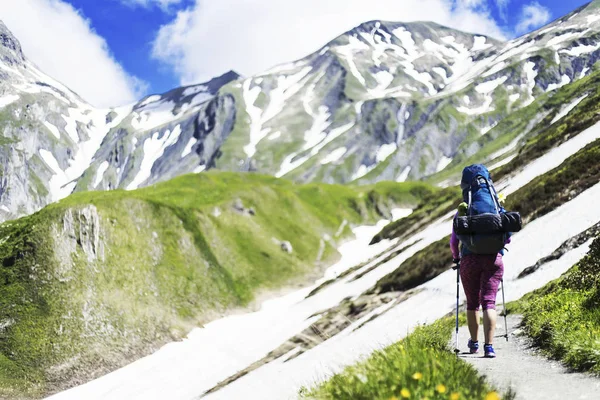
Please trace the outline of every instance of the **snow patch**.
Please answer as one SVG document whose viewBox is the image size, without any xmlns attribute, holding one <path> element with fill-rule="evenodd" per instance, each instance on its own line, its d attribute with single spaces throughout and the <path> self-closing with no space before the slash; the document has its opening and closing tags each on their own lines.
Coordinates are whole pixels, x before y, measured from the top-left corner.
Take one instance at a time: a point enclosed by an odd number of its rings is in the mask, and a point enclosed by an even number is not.
<svg viewBox="0 0 600 400">
<path fill-rule="evenodd" d="M 492 92 L 498 87 L 508 80 L 508 76 L 504 76 L 493 80 L 482 83 L 476 86 L 475 89 L 478 93 L 483 94 L 488 94 Z"/>
<path fill-rule="evenodd" d="M 559 83 L 553 83 L 547 86 L 546 92 L 549 92 L 555 90 L 564 86 L 570 83 L 572 81 L 571 80 L 567 75 L 563 75 L 561 78 L 561 82 Z"/>
<path fill-rule="evenodd" d="M 444 82 L 448 81 L 448 78 L 446 70 L 440 67 L 433 67 L 432 70 L 434 72 L 442 78 Z"/>
<path fill-rule="evenodd" d="M 486 77 L 487 77 L 495 74 L 501 71 L 506 67 L 507 63 L 503 61 L 497 64 L 496 64 L 481 76 Z"/>
<path fill-rule="evenodd" d="M 368 90 L 372 98 L 377 98 L 384 97 L 386 94 L 386 90 L 394 80 L 394 75 L 387 71 L 380 71 L 373 75 L 378 84 L 376 88 Z"/>
<path fill-rule="evenodd" d="M 580 75 L 580 79 L 585 77 L 587 73 L 588 71 L 589 73 L 590 69 L 589 67 L 584 67 Z"/>
<path fill-rule="evenodd" d="M 159 101 L 161 98 L 161 96 L 159 95 L 153 95 L 151 96 L 150 96 L 138 105 L 140 106 L 138 107 L 143 107 L 152 103 Z"/>
<path fill-rule="evenodd" d="M 342 56 L 343 56 L 348 65 L 353 76 L 364 86 L 366 86 L 366 81 L 358 69 L 354 61 L 356 53 L 371 49 L 368 45 L 360 40 L 355 36 L 349 36 L 349 44 L 345 46 L 340 46 L 335 49 Z"/>
<path fill-rule="evenodd" d="M 6 96 L 0 97 L 0 108 L 3 108 L 19 100 L 20 96 L 18 95 L 8 95 Z"/>
<path fill-rule="evenodd" d="M 499 124 L 497 123 L 493 123 L 492 125 L 485 127 L 481 129 L 481 134 L 482 136 L 488 133 L 489 132 Z"/>
<path fill-rule="evenodd" d="M 247 79 L 243 84 L 243 95 L 246 106 L 246 110 L 249 115 L 251 120 L 250 133 L 250 143 L 243 148 L 249 158 L 254 156 L 258 144 L 270 133 L 270 129 L 263 129 L 264 125 L 279 114 L 287 104 L 287 100 L 300 91 L 304 86 L 304 81 L 308 74 L 312 71 L 312 67 L 308 66 L 293 74 L 278 77 L 277 81 L 277 85 L 269 94 L 269 101 L 268 105 L 264 111 L 254 105 L 261 91 L 260 86 L 251 87 L 252 83 L 252 79 Z"/>
<path fill-rule="evenodd" d="M 305 132 L 304 137 L 305 143 L 302 150 L 307 150 L 312 148 L 324 140 L 327 135 L 326 132 L 330 125 L 329 119 L 331 115 L 327 106 L 320 106 L 317 113 L 314 117 L 313 125 L 309 130 Z"/>
<path fill-rule="evenodd" d="M 331 130 L 326 136 L 324 140 L 323 140 L 310 150 L 307 154 L 302 157 L 298 158 L 299 153 L 293 153 L 287 156 L 282 163 L 280 169 L 276 175 L 277 178 L 281 178 L 297 168 L 319 153 L 323 148 L 355 126 L 355 123 L 353 122 Z"/>
<path fill-rule="evenodd" d="M 495 110 L 492 106 L 493 102 L 492 96 L 486 96 L 483 105 L 477 108 L 457 107 L 456 110 L 464 114 L 471 115 L 471 116 L 484 114 Z"/>
<path fill-rule="evenodd" d="M 397 144 L 396 143 L 393 143 L 389 144 L 385 144 L 380 147 L 377 151 L 376 156 L 377 163 L 379 163 L 384 161 L 395 152 L 398 148 Z"/>
<path fill-rule="evenodd" d="M 40 155 L 43 160 L 52 171 L 56 174 L 63 174 L 64 172 L 60 167 L 57 160 L 51 152 L 44 149 L 40 149 L 39 152 Z"/>
<path fill-rule="evenodd" d="M 584 54 L 586 54 L 591 53 L 599 49 L 600 49 L 600 43 L 599 43 L 595 45 L 581 45 L 574 47 L 570 49 L 565 49 L 560 51 L 561 53 L 576 57 L 578 57 Z"/>
<path fill-rule="evenodd" d="M 412 59 L 417 59 L 420 55 L 418 49 L 415 42 L 412 37 L 412 34 L 403 27 L 393 30 L 392 33 L 399 39 L 402 44 L 402 46 L 408 55 Z"/>
<path fill-rule="evenodd" d="M 500 150 L 490 155 L 490 160 L 494 160 L 512 151 L 517 148 L 518 145 L 525 135 L 527 133 L 521 133 L 506 146 Z"/>
<path fill-rule="evenodd" d="M 378 164 L 374 164 L 370 166 L 369 166 L 362 164 L 356 172 L 352 175 L 351 180 L 352 181 L 353 181 L 357 180 L 365 176 L 374 169 L 377 165 Z"/>
<path fill-rule="evenodd" d="M 409 175 L 413 167 L 407 166 L 396 179 L 397 182 L 403 182 L 407 181 Z"/>
<path fill-rule="evenodd" d="M 44 121 L 44 124 L 53 135 L 58 139 L 60 139 L 60 133 L 57 127 L 50 123 L 46 121 Z"/>
<path fill-rule="evenodd" d="M 268 137 L 268 140 L 272 141 L 277 139 L 281 137 L 281 131 L 278 131 L 272 134 Z"/>
<path fill-rule="evenodd" d="M 104 177 L 104 175 L 107 170 L 109 166 L 108 160 L 101 163 L 96 172 L 96 175 L 93 188 L 97 188 L 98 186 L 102 181 Z"/>
<path fill-rule="evenodd" d="M 474 43 L 472 49 L 471 47 L 471 51 L 479 51 L 487 49 L 493 46 L 491 45 L 493 44 L 487 44 L 487 38 L 482 36 L 476 36 L 474 39 Z"/>
<path fill-rule="evenodd" d="M 600 14 L 594 14 L 586 17 L 587 19 L 587 23 L 590 25 L 600 20 Z"/>
<path fill-rule="evenodd" d="M 134 113 L 134 117 L 131 122 L 133 128 L 138 131 L 147 131 L 157 127 L 162 126 L 172 121 L 175 117 L 173 111 L 176 105 L 173 101 L 165 101 L 163 102 L 154 102 L 147 105 L 142 108 L 140 108 Z"/>
<path fill-rule="evenodd" d="M 446 168 L 451 163 L 453 159 L 443 156 L 442 157 L 438 163 L 438 164 L 436 168 L 436 172 L 440 172 Z"/>
<path fill-rule="evenodd" d="M 527 91 L 528 95 L 528 99 L 525 102 L 524 107 L 536 101 L 533 95 L 533 90 L 536 84 L 535 80 L 539 71 L 535 70 L 536 64 L 533 62 L 527 62 L 525 65 L 524 70 L 526 74 L 527 78 L 527 82 L 523 85 Z"/>
<path fill-rule="evenodd" d="M 582 96 L 576 99 L 572 102 L 566 107 L 558 114 L 556 116 L 551 122 L 552 125 L 567 115 L 582 101 L 589 96 L 586 94 Z"/>
<path fill-rule="evenodd" d="M 567 33 L 557 36 L 551 39 L 547 42 L 545 46 L 548 47 L 555 46 L 567 40 L 571 39 L 575 37 L 578 37 L 582 34 L 579 32 L 567 32 Z"/>
<path fill-rule="evenodd" d="M 321 165 L 326 165 L 332 163 L 334 163 L 342 158 L 347 152 L 347 148 L 345 147 L 341 147 L 339 148 L 334 150 L 327 156 L 321 160 Z"/>
<path fill-rule="evenodd" d="M 143 146 L 144 152 L 144 156 L 138 172 L 133 181 L 127 186 L 126 190 L 134 190 L 151 177 L 151 170 L 157 160 L 163 156 L 165 150 L 176 143 L 181 133 L 181 126 L 177 125 L 173 131 L 168 130 L 161 135 L 160 132 L 156 132 L 150 137 L 145 140 Z"/>
<path fill-rule="evenodd" d="M 401 219 L 407 217 L 412 214 L 413 210 L 411 209 L 396 208 L 391 210 L 392 218 L 393 222 Z"/>
<path fill-rule="evenodd" d="M 193 146 L 199 141 L 196 138 L 192 137 L 189 141 L 182 153 L 181 156 L 181 158 L 183 158 L 190 154 L 192 151 Z"/>
<path fill-rule="evenodd" d="M 251 87 L 252 83 L 252 79 L 247 79 L 243 84 L 243 98 L 246 105 L 246 111 L 250 118 L 250 143 L 244 147 L 244 151 L 249 158 L 253 157 L 256 152 L 256 146 L 265 135 L 262 126 L 262 119 L 261 121 L 262 110 L 254 105 L 261 92 L 261 87 L 257 86 Z"/>
</svg>

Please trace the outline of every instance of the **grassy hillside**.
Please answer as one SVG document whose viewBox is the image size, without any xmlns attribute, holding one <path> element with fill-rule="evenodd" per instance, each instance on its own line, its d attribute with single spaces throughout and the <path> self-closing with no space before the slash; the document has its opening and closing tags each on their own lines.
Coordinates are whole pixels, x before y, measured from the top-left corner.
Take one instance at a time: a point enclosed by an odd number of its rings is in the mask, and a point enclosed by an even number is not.
<svg viewBox="0 0 600 400">
<path fill-rule="evenodd" d="M 600 297 L 600 238 L 596 238 L 587 256 L 558 280 L 552 282 L 541 289 L 528 295 L 510 309 L 524 314 L 524 329 L 534 340 L 535 344 L 545 350 L 547 354 L 557 359 L 564 361 L 567 366 L 576 371 L 588 371 L 600 374 Z"/>
<path fill-rule="evenodd" d="M 187 176 L 137 191 L 88 192 L 76 194 L 33 215 L 0 225 L 0 396 L 37 397 L 104 373 L 155 349 L 157 345 L 182 337 L 193 327 L 208 321 L 229 309 L 248 305 L 258 291 L 278 288 L 298 282 L 314 272 L 322 245 L 321 264 L 337 257 L 335 244 L 350 233 L 349 228 L 338 232 L 345 219 L 355 225 L 378 220 L 393 206 L 415 206 L 419 199 L 433 191 L 428 185 L 383 183 L 367 187 L 353 187 L 318 185 L 296 185 L 290 182 L 253 174 L 207 173 Z M 294 249 L 291 254 L 282 250 L 282 241 L 289 241 Z"/>
<path fill-rule="evenodd" d="M 454 323 L 454 318 L 445 318 L 432 325 L 418 328 L 403 341 L 375 353 L 363 362 L 347 368 L 316 388 L 302 391 L 303 398 L 323 400 L 379 400 L 416 398 L 417 399 L 429 399 L 500 400 L 500 395 L 477 374 L 474 368 L 448 351 L 448 342 Z M 512 398 L 510 394 L 503 399 Z"/>
</svg>

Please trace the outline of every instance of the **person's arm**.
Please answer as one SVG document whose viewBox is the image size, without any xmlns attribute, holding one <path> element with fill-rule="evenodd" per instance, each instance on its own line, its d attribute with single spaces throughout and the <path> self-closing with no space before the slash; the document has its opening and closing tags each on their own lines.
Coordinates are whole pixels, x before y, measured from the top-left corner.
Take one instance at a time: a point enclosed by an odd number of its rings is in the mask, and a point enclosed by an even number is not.
<svg viewBox="0 0 600 400">
<path fill-rule="evenodd" d="M 460 259 L 459 240 L 456 234 L 453 228 L 453 230 L 450 241 L 450 247 L 454 261 L 456 261 Z"/>
</svg>

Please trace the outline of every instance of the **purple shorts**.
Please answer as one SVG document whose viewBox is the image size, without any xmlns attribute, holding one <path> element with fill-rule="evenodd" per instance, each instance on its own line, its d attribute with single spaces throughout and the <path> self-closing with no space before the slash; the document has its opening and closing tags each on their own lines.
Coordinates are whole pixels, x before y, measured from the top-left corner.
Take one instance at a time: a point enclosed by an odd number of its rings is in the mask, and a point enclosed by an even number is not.
<svg viewBox="0 0 600 400">
<path fill-rule="evenodd" d="M 496 297 L 498 289 L 503 277 L 504 268 L 502 255 L 477 255 L 473 254 L 464 256 L 461 260 L 460 267 L 460 274 L 467 301 L 467 310 L 479 310 L 480 304 L 484 310 L 496 308 Z"/>
</svg>

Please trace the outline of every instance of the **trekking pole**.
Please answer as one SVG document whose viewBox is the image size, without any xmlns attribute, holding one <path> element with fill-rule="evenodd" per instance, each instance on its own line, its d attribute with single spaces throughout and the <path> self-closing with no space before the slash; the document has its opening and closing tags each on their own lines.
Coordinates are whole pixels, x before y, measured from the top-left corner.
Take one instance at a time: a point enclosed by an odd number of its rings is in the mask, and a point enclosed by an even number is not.
<svg viewBox="0 0 600 400">
<path fill-rule="evenodd" d="M 504 318 L 505 326 L 505 336 L 507 343 L 509 340 L 508 330 L 507 321 L 507 312 L 505 298 L 504 280 L 502 278 L 501 282 L 502 286 L 503 307 Z"/>
<path fill-rule="evenodd" d="M 456 308 L 456 320 L 455 343 L 455 347 L 454 351 L 457 357 L 459 357 L 458 356 L 460 352 L 459 347 L 459 302 L 460 280 L 460 262 L 457 262 L 453 268 L 457 271 L 457 285 Z"/>
</svg>

